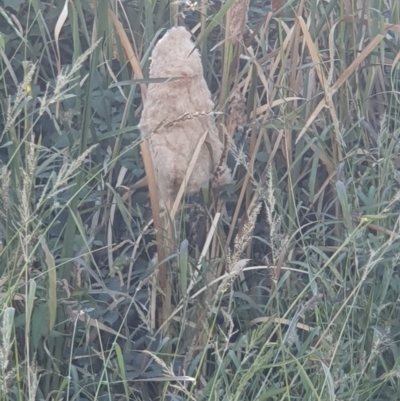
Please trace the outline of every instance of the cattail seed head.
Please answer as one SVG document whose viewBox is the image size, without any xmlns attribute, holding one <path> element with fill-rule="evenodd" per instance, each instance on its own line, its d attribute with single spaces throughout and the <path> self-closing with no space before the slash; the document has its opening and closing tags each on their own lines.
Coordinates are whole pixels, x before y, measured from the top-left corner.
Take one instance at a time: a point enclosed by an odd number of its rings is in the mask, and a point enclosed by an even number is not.
<svg viewBox="0 0 400 401">
<path fill-rule="evenodd" d="M 230 17 L 228 25 L 228 31 L 229 39 L 233 42 L 231 43 L 236 43 L 240 41 L 242 37 L 247 21 L 249 5 L 249 0 L 236 0 L 233 4 L 230 9 Z"/>
<path fill-rule="evenodd" d="M 148 140 L 156 176 L 158 183 L 159 195 L 163 201 L 175 196 L 182 183 L 196 147 L 205 132 L 208 132 L 206 141 L 203 145 L 195 166 L 186 187 L 186 193 L 196 192 L 211 179 L 221 159 L 223 151 L 223 145 L 219 138 L 212 112 L 214 105 L 211 99 L 211 95 L 203 75 L 203 69 L 199 52 L 195 49 L 189 32 L 183 27 L 177 27 L 169 30 L 163 38 L 156 45 L 151 56 L 150 79 L 166 79 L 162 82 L 156 82 L 149 84 L 147 97 L 143 109 L 140 126 L 143 138 Z"/>
</svg>

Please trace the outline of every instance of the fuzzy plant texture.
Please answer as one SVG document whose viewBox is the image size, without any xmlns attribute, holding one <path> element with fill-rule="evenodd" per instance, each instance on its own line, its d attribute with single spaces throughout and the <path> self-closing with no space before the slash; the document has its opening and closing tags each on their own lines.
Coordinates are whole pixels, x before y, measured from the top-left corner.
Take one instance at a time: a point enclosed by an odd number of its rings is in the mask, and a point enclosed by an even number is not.
<svg viewBox="0 0 400 401">
<path fill-rule="evenodd" d="M 203 68 L 198 50 L 194 48 L 190 33 L 183 27 L 174 27 L 168 31 L 155 47 L 151 55 L 150 79 L 166 79 L 162 82 L 156 82 L 149 85 L 148 92 L 140 122 L 140 126 L 143 138 L 148 140 L 151 154 L 157 179 L 160 198 L 165 201 L 176 194 L 184 179 L 195 150 L 203 135 L 208 133 L 192 173 L 186 184 L 186 193 L 193 193 L 197 191 L 211 179 L 219 166 L 224 148 L 223 144 L 219 138 L 213 115 L 214 106 L 209 89 L 203 75 Z M 218 184 L 223 185 L 231 182 L 231 175 L 229 169 L 224 165 L 218 179 Z"/>
</svg>

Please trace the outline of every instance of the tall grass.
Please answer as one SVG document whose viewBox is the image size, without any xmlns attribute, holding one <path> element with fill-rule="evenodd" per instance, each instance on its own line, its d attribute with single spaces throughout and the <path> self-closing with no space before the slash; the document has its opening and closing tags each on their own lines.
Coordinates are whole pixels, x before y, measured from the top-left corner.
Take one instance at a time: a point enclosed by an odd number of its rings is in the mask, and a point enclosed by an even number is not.
<svg viewBox="0 0 400 401">
<path fill-rule="evenodd" d="M 399 90 L 400 8 L 397 0 L 362 2 L 274 2 L 272 10 L 262 2 L 199 3 L 78 1 L 0 3 L 0 134 L 0 271 L 0 400 L 126 400 L 135 399 L 224 400 L 394 400 L 399 398 L 399 218 Z M 164 251 L 155 184 L 147 148 L 137 128 L 147 87 L 149 59 L 152 49 L 165 30 L 178 21 L 184 21 L 193 32 L 201 49 L 204 73 L 216 104 L 216 119 L 221 138 L 230 138 L 227 159 L 236 182 L 223 190 L 203 188 L 198 196 L 188 197 L 177 208 L 175 249 Z M 157 320 L 165 292 L 171 300 L 171 311 L 165 322 Z"/>
</svg>

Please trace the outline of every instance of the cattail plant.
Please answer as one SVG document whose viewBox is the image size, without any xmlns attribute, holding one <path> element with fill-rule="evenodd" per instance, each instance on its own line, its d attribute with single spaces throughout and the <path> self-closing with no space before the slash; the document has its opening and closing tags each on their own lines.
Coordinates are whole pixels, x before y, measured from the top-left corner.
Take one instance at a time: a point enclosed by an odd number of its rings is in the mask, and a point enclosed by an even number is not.
<svg viewBox="0 0 400 401">
<path fill-rule="evenodd" d="M 169 204 L 176 195 L 184 179 L 196 148 L 203 135 L 208 134 L 202 147 L 192 173 L 185 183 L 187 194 L 196 192 L 211 179 L 219 166 L 219 184 L 226 184 L 231 180 L 230 171 L 224 165 L 221 173 L 220 163 L 223 152 L 223 144 L 219 138 L 212 113 L 214 106 L 210 93 L 203 75 L 203 69 L 199 52 L 195 49 L 189 32 L 183 27 L 176 27 L 169 30 L 163 38 L 156 45 L 151 55 L 150 79 L 166 79 L 162 82 L 151 83 L 148 88 L 148 94 L 144 106 L 140 124 L 143 137 L 148 140 L 151 154 L 157 179 L 160 199 L 164 206 Z"/>
<path fill-rule="evenodd" d="M 195 193 L 211 180 L 219 186 L 231 181 L 231 174 L 225 163 L 223 143 L 218 136 L 213 114 L 214 105 L 204 77 L 200 55 L 191 39 L 191 34 L 183 27 L 176 27 L 169 30 L 157 44 L 152 52 L 150 70 L 150 78 L 158 81 L 150 84 L 144 105 L 140 123 L 143 138 L 148 141 L 150 153 L 153 163 L 158 189 L 160 206 L 168 212 L 162 222 L 163 229 L 166 234 L 164 239 L 165 249 L 171 250 L 174 246 L 174 211 L 172 205 L 173 200 L 182 195 L 181 187 L 185 188 L 186 193 Z M 165 280 L 160 278 L 160 286 L 164 295 L 160 321 L 161 325 L 168 320 L 172 310 L 171 299 L 171 287 Z M 160 277 L 164 274 L 165 269 L 160 267 Z M 164 332 L 169 331 L 165 325 Z"/>
</svg>

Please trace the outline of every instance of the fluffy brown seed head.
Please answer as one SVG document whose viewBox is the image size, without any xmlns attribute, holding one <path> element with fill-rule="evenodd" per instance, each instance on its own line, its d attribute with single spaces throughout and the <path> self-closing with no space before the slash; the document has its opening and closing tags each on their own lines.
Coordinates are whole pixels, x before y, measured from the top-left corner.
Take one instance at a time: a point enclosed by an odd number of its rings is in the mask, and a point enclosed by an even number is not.
<svg viewBox="0 0 400 401">
<path fill-rule="evenodd" d="M 214 105 L 211 99 L 211 95 L 203 75 L 203 70 L 199 52 L 194 47 L 190 33 L 183 27 L 171 28 L 162 39 L 156 45 L 151 55 L 150 78 L 164 78 L 168 81 L 153 83 L 149 85 L 147 98 L 144 105 L 140 126 L 143 137 L 148 140 L 161 198 L 165 201 L 176 194 L 183 180 L 198 142 L 205 132 L 208 132 L 207 142 L 212 152 L 211 156 L 208 146 L 204 144 L 192 174 L 187 185 L 187 192 L 196 192 L 206 183 L 210 180 L 221 158 L 223 147 L 215 127 L 212 111 Z"/>
<path fill-rule="evenodd" d="M 239 126 L 245 123 L 246 119 L 246 109 L 245 98 L 240 89 L 236 88 L 232 94 L 230 99 L 230 103 L 229 112 L 231 121 L 235 126 Z"/>
<path fill-rule="evenodd" d="M 230 9 L 230 21 L 228 27 L 228 32 L 229 38 L 234 44 L 240 41 L 243 35 L 243 34 L 247 20 L 247 16 L 249 7 L 249 0 L 236 0 Z"/>
</svg>

